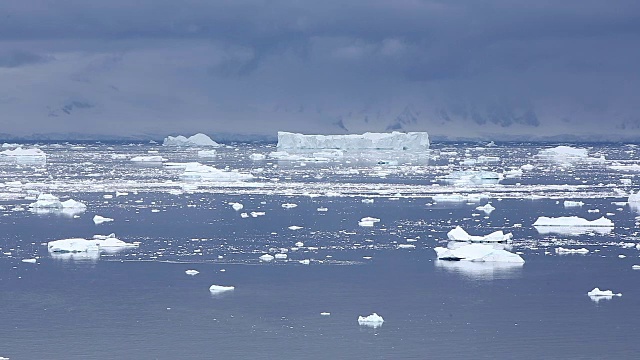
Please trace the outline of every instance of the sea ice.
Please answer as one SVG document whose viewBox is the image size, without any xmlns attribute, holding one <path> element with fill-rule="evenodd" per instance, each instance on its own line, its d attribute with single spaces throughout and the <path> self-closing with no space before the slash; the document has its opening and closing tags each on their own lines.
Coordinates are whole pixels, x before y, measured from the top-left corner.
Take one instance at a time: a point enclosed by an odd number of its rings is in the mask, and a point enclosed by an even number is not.
<svg viewBox="0 0 640 360">
<path fill-rule="evenodd" d="M 229 203 L 235 211 L 238 211 L 244 208 L 243 204 L 235 202 L 230 202 L 232 203 Z"/>
<path fill-rule="evenodd" d="M 487 235 L 481 236 L 477 236 L 469 235 L 464 229 L 459 226 L 448 232 L 447 235 L 448 239 L 454 241 L 474 242 L 481 243 L 505 243 L 510 241 L 513 237 L 512 233 L 504 234 L 501 230 L 493 232 Z"/>
<path fill-rule="evenodd" d="M 359 325 L 373 327 L 373 328 L 377 328 L 381 326 L 384 322 L 384 320 L 381 316 L 374 312 L 374 313 L 368 316 L 364 317 L 365 316 L 360 316 L 358 317 L 358 321 Z"/>
<path fill-rule="evenodd" d="M 588 296 L 593 297 L 606 296 L 604 297 L 621 296 L 623 295 L 620 293 L 614 293 L 610 290 L 601 290 L 597 287 L 587 293 Z"/>
<path fill-rule="evenodd" d="M 258 153 L 254 153 L 249 156 L 250 160 L 257 161 L 263 160 L 267 157 L 263 154 Z"/>
<path fill-rule="evenodd" d="M 197 180 L 208 181 L 231 182 L 250 180 L 254 178 L 254 176 L 250 174 L 233 171 L 227 171 L 215 168 L 215 167 L 204 165 L 197 163 L 189 163 L 185 164 L 185 168 L 183 173 L 179 176 L 183 180 Z"/>
<path fill-rule="evenodd" d="M 540 158 L 560 162 L 570 162 L 582 160 L 586 159 L 588 156 L 588 150 L 583 148 L 576 148 L 568 146 L 558 146 L 556 147 L 540 150 L 537 156 Z"/>
<path fill-rule="evenodd" d="M 293 230 L 298 230 L 303 229 L 303 227 L 301 226 L 292 225 L 294 226 L 289 226 L 288 229 Z"/>
<path fill-rule="evenodd" d="M 264 254 L 259 257 L 259 259 L 262 261 L 266 261 L 266 262 L 274 260 L 274 256 L 273 256 L 269 254 Z"/>
<path fill-rule="evenodd" d="M 47 243 L 48 251 L 52 253 L 68 253 L 87 252 L 92 251 L 99 252 L 99 244 L 93 241 L 80 238 L 72 238 L 70 239 L 63 239 L 59 240 L 51 241 Z"/>
<path fill-rule="evenodd" d="M 61 202 L 60 202 L 59 198 L 51 194 L 47 194 L 43 193 L 43 194 L 38 195 L 36 202 L 30 204 L 29 207 L 33 208 L 46 209 L 60 209 L 63 207 Z"/>
<path fill-rule="evenodd" d="M 399 132 L 385 133 L 367 133 L 360 135 L 356 134 L 344 135 L 306 135 L 297 133 L 283 132 L 278 132 L 278 142 L 277 146 L 279 150 L 330 149 L 353 150 L 376 150 L 381 149 L 423 151 L 429 149 L 429 135 L 425 132 L 415 132 L 403 133 Z"/>
<path fill-rule="evenodd" d="M 398 249 L 415 249 L 416 247 L 415 245 L 411 244 L 400 244 L 396 247 L 398 247 Z"/>
<path fill-rule="evenodd" d="M 288 255 L 284 253 L 279 253 L 274 255 L 275 259 L 280 259 L 278 260 L 287 259 L 288 257 Z"/>
<path fill-rule="evenodd" d="M 574 216 L 568 217 L 540 217 L 534 222 L 533 226 L 547 226 L 580 227 L 614 227 L 614 223 L 610 220 L 604 217 L 594 220 L 590 221 L 583 218 L 578 217 Z"/>
<path fill-rule="evenodd" d="M 281 205 L 281 207 L 286 209 L 290 209 L 294 208 L 298 206 L 297 204 L 289 203 L 285 203 Z"/>
<path fill-rule="evenodd" d="M 161 156 L 137 156 L 132 158 L 131 157 L 130 161 L 135 162 L 147 162 L 158 163 L 163 162 L 168 160 L 166 159 Z"/>
<path fill-rule="evenodd" d="M 229 286 L 215 285 L 215 284 L 210 286 L 209 291 L 212 293 L 220 293 L 234 290 L 236 288 L 233 286 Z"/>
<path fill-rule="evenodd" d="M 483 206 L 480 206 L 476 207 L 476 210 L 482 211 L 488 215 L 495 210 L 495 206 L 494 208 L 490 203 L 488 203 Z"/>
<path fill-rule="evenodd" d="M 22 259 L 21 261 L 25 263 L 36 263 L 37 261 L 38 260 L 34 258 L 31 258 L 27 259 Z"/>
<path fill-rule="evenodd" d="M 180 135 L 175 137 L 171 136 L 166 137 L 163 142 L 163 146 L 184 146 L 182 147 L 191 146 L 208 146 L 217 147 L 221 146 L 221 145 L 212 140 L 209 136 L 199 133 L 194 135 L 187 138 L 187 137 Z"/>
<path fill-rule="evenodd" d="M 216 150 L 210 149 L 212 150 L 199 150 L 197 153 L 198 157 L 205 158 L 211 158 L 216 157 Z"/>
<path fill-rule="evenodd" d="M 564 207 L 580 207 L 584 205 L 584 202 L 580 201 L 576 201 L 566 200 L 563 203 Z"/>
<path fill-rule="evenodd" d="M 451 241 L 446 248 L 442 247 L 433 248 L 437 255 L 438 260 L 460 260 L 482 262 L 499 262 L 524 263 L 524 259 L 518 255 L 505 250 L 504 247 L 497 244 L 490 244 L 468 243 Z"/>
<path fill-rule="evenodd" d="M 575 249 L 571 249 L 560 247 L 554 249 L 557 254 L 588 254 L 590 251 L 588 249 L 584 248 Z"/>
<path fill-rule="evenodd" d="M 46 154 L 41 150 L 37 148 L 23 149 L 22 147 L 18 147 L 12 150 L 10 149 L 0 151 L 0 158 L 4 157 L 2 156 L 13 158 L 18 160 L 37 161 L 46 161 Z"/>
<path fill-rule="evenodd" d="M 187 275 L 194 276 L 200 273 L 199 272 L 199 271 L 191 269 L 187 270 L 185 272 Z"/>
<path fill-rule="evenodd" d="M 97 225 L 107 222 L 111 222 L 115 220 L 114 219 L 105 217 L 99 215 L 95 215 L 93 218 L 93 222 Z"/>
</svg>

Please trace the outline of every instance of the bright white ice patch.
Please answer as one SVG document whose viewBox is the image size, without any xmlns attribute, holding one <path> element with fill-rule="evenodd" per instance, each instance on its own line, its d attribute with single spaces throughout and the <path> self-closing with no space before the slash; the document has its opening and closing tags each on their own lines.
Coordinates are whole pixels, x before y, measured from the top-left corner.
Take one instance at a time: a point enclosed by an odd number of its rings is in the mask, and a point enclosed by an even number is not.
<svg viewBox="0 0 640 360">
<path fill-rule="evenodd" d="M 489 243 L 496 243 L 509 242 L 513 237 L 512 233 L 505 234 L 501 231 L 496 231 L 484 236 L 476 236 L 470 235 L 463 229 L 459 225 L 457 227 L 448 232 L 447 235 L 448 239 L 454 241 L 464 241 L 468 242 Z"/>
<path fill-rule="evenodd" d="M 575 227 L 614 227 L 614 223 L 610 220 L 604 217 L 594 220 L 590 221 L 583 218 L 578 217 L 574 216 L 568 217 L 540 217 L 534 222 L 533 226 L 552 226 Z"/>
<path fill-rule="evenodd" d="M 399 132 L 385 133 L 367 133 L 360 135 L 356 134 L 344 135 L 305 135 L 297 133 L 283 132 L 278 132 L 278 149 L 291 150 L 318 149 L 364 150 L 376 150 L 380 149 L 421 151 L 428 150 L 430 145 L 428 133 L 424 132 L 415 132 L 403 133 Z"/>
<path fill-rule="evenodd" d="M 473 244 L 451 241 L 447 247 L 437 247 L 433 249 L 435 251 L 439 260 L 450 260 L 457 261 L 461 260 L 479 262 L 497 262 L 520 263 L 525 263 L 524 259 L 518 255 L 505 250 L 504 247 L 498 244 L 485 244 L 471 243 Z"/>
<path fill-rule="evenodd" d="M 187 138 L 187 137 L 180 135 L 175 137 L 171 136 L 166 137 L 163 142 L 163 146 L 180 146 L 184 147 L 189 146 L 208 146 L 217 147 L 221 146 L 221 145 L 212 140 L 209 136 L 199 133 L 194 135 Z"/>
<path fill-rule="evenodd" d="M 359 325 L 364 326 L 373 327 L 371 328 L 376 328 L 380 327 L 384 323 L 384 319 L 379 315 L 376 313 L 374 313 L 370 315 L 365 317 L 364 316 L 360 316 L 358 317 L 358 321 Z"/>
</svg>

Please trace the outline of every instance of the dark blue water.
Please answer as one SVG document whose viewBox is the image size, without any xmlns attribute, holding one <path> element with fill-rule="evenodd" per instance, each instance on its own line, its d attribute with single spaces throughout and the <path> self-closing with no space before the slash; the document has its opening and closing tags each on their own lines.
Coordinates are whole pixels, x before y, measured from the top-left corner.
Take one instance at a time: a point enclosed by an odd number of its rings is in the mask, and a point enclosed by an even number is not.
<svg viewBox="0 0 640 360">
<path fill-rule="evenodd" d="M 199 188 L 183 191 L 176 171 L 158 166 L 135 166 L 110 154 L 141 155 L 154 148 L 174 161 L 194 161 L 193 152 L 141 146 L 88 144 L 86 151 L 55 147 L 44 151 L 52 154 L 46 164 L 0 164 L 2 183 L 19 180 L 22 184 L 0 186 L 0 356 L 16 359 L 202 359 L 290 359 L 361 358 L 387 359 L 466 358 L 634 358 L 640 350 L 635 334 L 640 307 L 639 272 L 631 267 L 640 263 L 639 250 L 620 243 L 639 243 L 636 213 L 623 202 L 638 185 L 635 176 L 607 169 L 613 161 L 634 162 L 635 148 L 608 144 L 591 148 L 592 153 L 618 154 L 606 163 L 563 166 L 528 158 L 538 147 L 470 148 L 472 153 L 502 156 L 501 164 L 476 168 L 495 171 L 532 163 L 537 168 L 520 178 L 503 180 L 499 186 L 443 186 L 438 176 L 461 168 L 444 156 L 421 162 L 415 157 L 398 166 L 386 167 L 367 161 L 308 164 L 246 161 L 247 154 L 275 150 L 264 146 L 221 149 L 218 158 L 203 162 L 257 173 L 260 186 L 228 187 L 218 184 L 196 184 Z M 446 245 L 446 233 L 458 224 L 474 235 L 500 230 L 514 233 L 513 250 L 527 260 L 523 266 L 437 261 L 432 247 Z M 52 256 L 44 244 L 51 240 L 113 233 L 126 242 L 140 242 L 139 248 L 98 255 Z M 540 233 L 530 225 L 540 216 L 571 216 L 593 219 L 607 215 L 617 226 L 607 233 Z M 77 217 L 14 210 L 16 205 L 26 208 L 36 190 L 86 202 L 88 209 Z M 433 203 L 431 193 L 487 193 L 489 197 L 478 203 Z M 594 302 L 585 294 L 595 287 L 622 292 L 623 296 Z M 376 329 L 358 325 L 357 317 L 375 312 L 384 317 L 384 324 Z M 289 248 L 288 259 L 261 263 L 259 255 Z M 555 255 L 558 246 L 590 249 L 587 255 Z M 358 227 L 358 220 L 368 215 L 382 219 L 373 228 Z M 235 290 L 217 295 L 209 292 L 211 284 L 235 286 Z M 96 213 L 116 220 L 97 226 L 90 220 Z M 583 208 L 563 208 L 563 199 L 584 201 Z M 474 209 L 488 201 L 497 209 L 488 215 Z M 265 216 L 242 218 L 240 212 L 265 211 Z M 411 238 L 416 249 L 397 249 Z M 245 208 L 235 212 L 228 202 L 241 202 Z M 196 277 L 184 274 L 187 268 L 201 271 Z M 282 203 L 297 203 L 297 208 L 283 209 Z M 534 193 L 543 197 L 535 201 L 526 197 Z M 28 258 L 38 258 L 35 264 L 20 262 Z M 361 203 L 367 197 L 376 198 L 373 204 Z M 623 178 L 632 179 L 631 186 L 620 183 Z M 117 190 L 129 194 L 110 198 Z M 567 188 L 544 187 L 556 183 Z M 389 176 L 374 175 L 388 170 Z M 340 193 L 325 197 L 327 191 Z"/>
</svg>

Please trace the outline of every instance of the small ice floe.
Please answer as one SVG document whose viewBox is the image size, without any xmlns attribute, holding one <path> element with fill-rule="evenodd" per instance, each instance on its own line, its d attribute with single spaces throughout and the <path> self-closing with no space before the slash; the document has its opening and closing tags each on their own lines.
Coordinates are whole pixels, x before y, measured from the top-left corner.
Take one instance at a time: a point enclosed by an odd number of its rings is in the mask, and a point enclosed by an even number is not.
<svg viewBox="0 0 640 360">
<path fill-rule="evenodd" d="M 512 170 L 505 171 L 503 174 L 505 178 L 518 178 L 522 176 L 523 174 L 523 170 L 521 169 L 510 169 Z"/>
<path fill-rule="evenodd" d="M 294 230 L 299 230 L 304 228 L 301 226 L 297 226 L 293 225 L 295 226 L 289 226 L 288 229 L 296 231 Z"/>
<path fill-rule="evenodd" d="M 587 294 L 593 301 L 598 302 L 601 300 L 609 300 L 613 298 L 614 296 L 618 297 L 622 296 L 622 293 L 614 293 L 610 290 L 601 290 L 597 287 L 592 290 L 587 293 Z"/>
<path fill-rule="evenodd" d="M 610 220 L 604 217 L 594 220 L 590 221 L 576 216 L 562 217 L 543 217 L 539 217 L 534 223 L 533 226 L 555 226 L 588 227 L 614 227 L 614 223 Z"/>
<path fill-rule="evenodd" d="M 632 265 L 632 269 L 635 270 L 640 270 L 640 265 Z"/>
<path fill-rule="evenodd" d="M 560 255 L 565 254 L 583 254 L 581 255 L 587 254 L 591 251 L 585 248 L 573 249 L 558 247 L 559 248 L 555 248 L 555 253 L 556 253 Z"/>
<path fill-rule="evenodd" d="M 286 209 L 290 209 L 294 208 L 298 206 L 297 204 L 289 203 L 285 203 L 281 205 L 281 207 Z"/>
<path fill-rule="evenodd" d="M 433 248 L 437 255 L 437 259 L 442 260 L 458 261 L 462 260 L 466 261 L 483 262 L 496 262 L 519 263 L 525 263 L 524 259 L 518 255 L 505 250 L 504 245 L 498 244 L 490 244 L 468 243 L 452 241 L 448 243 L 447 247 L 439 247 Z"/>
<path fill-rule="evenodd" d="M 459 225 L 457 227 L 448 232 L 447 235 L 448 239 L 454 241 L 476 242 L 479 243 L 503 243 L 510 242 L 513 237 L 512 233 L 505 234 L 501 231 L 496 231 L 484 236 L 476 236 L 470 235 L 463 229 Z"/>
<path fill-rule="evenodd" d="M 358 223 L 359 226 L 364 227 L 373 227 L 375 223 L 380 222 L 380 219 L 372 217 L 363 217 Z"/>
<path fill-rule="evenodd" d="M 249 214 L 248 213 L 244 213 L 244 212 L 240 214 L 241 218 L 248 218 L 249 216 Z"/>
<path fill-rule="evenodd" d="M 297 242 L 296 241 L 295 246 L 299 248 L 304 246 L 304 243 L 302 242 Z"/>
<path fill-rule="evenodd" d="M 619 257 L 617 258 L 622 258 L 620 259 L 625 258 L 626 258 L 626 255 L 621 254 L 617 256 Z"/>
<path fill-rule="evenodd" d="M 246 173 L 242 173 L 235 171 L 230 171 L 218 169 L 214 167 L 205 165 L 196 162 L 194 163 L 188 163 L 184 164 L 184 171 L 180 176 L 181 180 L 192 181 L 201 181 L 224 182 L 236 182 L 250 180 L 254 178 L 253 174 Z"/>
<path fill-rule="evenodd" d="M 262 255 L 258 258 L 262 261 L 268 262 L 274 260 L 274 256 L 273 256 L 269 254 L 264 254 Z"/>
<path fill-rule="evenodd" d="M 209 289 L 210 292 L 216 294 L 234 290 L 236 288 L 233 286 L 229 286 L 215 285 L 211 285 Z"/>
<path fill-rule="evenodd" d="M 381 316 L 374 312 L 374 313 L 368 316 L 364 317 L 365 316 L 360 316 L 358 317 L 358 321 L 359 325 L 364 326 L 373 327 L 371 328 L 376 328 L 380 327 L 384 323 L 384 319 Z"/>
<path fill-rule="evenodd" d="M 580 201 L 576 201 L 566 200 L 563 203 L 563 204 L 565 208 L 570 207 L 580 207 L 584 205 L 584 202 Z"/>
<path fill-rule="evenodd" d="M 323 316 L 329 316 L 332 314 L 329 312 L 321 312 L 320 315 Z"/>
<path fill-rule="evenodd" d="M 443 194 L 437 195 L 432 196 L 433 201 L 437 203 L 452 203 L 473 202 L 480 202 L 483 198 L 487 197 L 483 194 L 469 194 L 465 195 L 457 194 Z"/>
<path fill-rule="evenodd" d="M 266 157 L 266 155 L 258 153 L 254 153 L 249 156 L 249 157 L 251 160 L 256 161 L 264 160 Z"/>
<path fill-rule="evenodd" d="M 275 255 L 275 259 L 283 260 L 288 258 L 288 255 L 284 253 L 278 253 L 276 254 Z"/>
<path fill-rule="evenodd" d="M 303 260 L 299 260 L 299 263 L 305 265 L 310 265 L 310 261 L 309 259 L 305 259 Z"/>
<path fill-rule="evenodd" d="M 27 259 L 22 259 L 21 262 L 28 263 L 36 263 L 37 261 L 38 260 L 34 258 L 31 258 Z"/>
<path fill-rule="evenodd" d="M 524 164 L 526 165 L 522 165 L 520 168 L 525 171 L 530 171 L 534 169 L 535 167 L 533 165 L 529 164 Z"/>
<path fill-rule="evenodd" d="M 503 175 L 496 172 L 490 171 L 482 171 L 471 170 L 467 171 L 455 171 L 445 176 L 444 180 L 450 183 L 458 185 L 474 185 L 493 184 L 497 184 L 503 177 Z"/>
<path fill-rule="evenodd" d="M 397 247 L 399 249 L 415 249 L 416 247 L 415 245 L 411 244 L 398 244 Z"/>
<path fill-rule="evenodd" d="M 210 149 L 212 150 L 200 150 L 197 152 L 197 156 L 201 158 L 212 158 L 216 157 L 216 150 Z"/>
<path fill-rule="evenodd" d="M 267 213 L 263 212 L 251 212 L 250 215 L 255 218 L 259 216 L 263 216 Z"/>
<path fill-rule="evenodd" d="M 370 198 L 365 198 L 367 199 L 362 199 L 361 202 L 366 204 L 370 204 L 374 203 L 374 199 Z"/>
<path fill-rule="evenodd" d="M 319 212 L 327 212 L 328 210 L 328 208 L 324 207 L 320 207 L 316 209 Z"/>
<path fill-rule="evenodd" d="M 114 220 L 114 219 L 106 217 L 101 216 L 99 215 L 95 215 L 93 218 L 93 222 L 97 225 L 107 222 L 113 222 Z"/>
<path fill-rule="evenodd" d="M 137 156 L 130 159 L 130 161 L 135 162 L 156 163 L 160 163 L 166 161 L 167 161 L 167 159 L 160 156 L 155 155 L 153 156 Z"/>
<path fill-rule="evenodd" d="M 491 212 L 495 210 L 495 206 L 494 208 L 490 203 L 488 203 L 483 206 L 480 206 L 476 207 L 476 210 L 482 211 L 486 214 L 488 215 L 492 213 Z"/>
<path fill-rule="evenodd" d="M 229 205 L 231 205 L 234 210 L 237 211 L 238 211 L 244 208 L 243 204 L 235 202 L 230 202 Z"/>
<path fill-rule="evenodd" d="M 187 270 L 185 272 L 187 275 L 194 276 L 200 273 L 199 272 L 199 271 L 191 269 Z"/>
</svg>

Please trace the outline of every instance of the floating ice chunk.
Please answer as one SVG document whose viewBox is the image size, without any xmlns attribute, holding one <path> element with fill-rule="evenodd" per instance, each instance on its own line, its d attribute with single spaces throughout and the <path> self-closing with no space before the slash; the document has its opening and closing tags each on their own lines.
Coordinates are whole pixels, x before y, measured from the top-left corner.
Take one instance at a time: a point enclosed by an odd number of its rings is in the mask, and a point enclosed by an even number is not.
<svg viewBox="0 0 640 360">
<path fill-rule="evenodd" d="M 310 265 L 310 260 L 308 259 L 303 259 L 305 260 L 300 260 L 299 263 L 305 265 Z"/>
<path fill-rule="evenodd" d="M 513 237 L 512 233 L 503 234 L 503 231 L 496 231 L 484 236 L 476 236 L 470 235 L 463 229 L 459 225 L 457 227 L 448 232 L 447 235 L 448 239 L 454 241 L 476 242 L 479 243 L 505 243 L 510 241 Z"/>
<path fill-rule="evenodd" d="M 476 207 L 476 210 L 478 210 L 482 211 L 488 215 L 492 213 L 491 212 L 495 210 L 495 206 L 494 208 L 490 203 L 488 203 L 483 206 L 480 206 Z"/>
<path fill-rule="evenodd" d="M 61 202 L 62 208 L 65 209 L 76 209 L 84 211 L 88 207 L 83 203 L 72 199 L 68 199 L 68 200 Z"/>
<path fill-rule="evenodd" d="M 15 158 L 13 159 L 19 160 L 23 159 L 29 161 L 46 161 L 46 154 L 41 150 L 37 148 L 23 149 L 22 147 L 18 147 L 12 150 L 10 149 L 0 151 L 0 158 L 4 156 L 5 157 Z"/>
<path fill-rule="evenodd" d="M 269 157 L 274 159 L 286 161 L 293 161 L 304 160 L 305 158 L 299 155 L 294 155 L 289 153 L 285 151 L 277 151 L 269 153 Z"/>
<path fill-rule="evenodd" d="M 281 207 L 286 209 L 290 209 L 294 208 L 298 206 L 297 204 L 289 203 L 285 203 L 281 205 Z"/>
<path fill-rule="evenodd" d="M 294 226 L 289 226 L 288 229 L 293 230 L 299 230 L 304 228 L 302 226 L 298 226 L 292 225 Z"/>
<path fill-rule="evenodd" d="M 208 146 L 217 147 L 221 146 L 221 145 L 212 140 L 209 136 L 199 133 L 194 135 L 187 138 L 187 137 L 180 135 L 175 137 L 171 136 L 166 137 L 163 142 L 163 146 Z"/>
<path fill-rule="evenodd" d="M 381 326 L 384 322 L 384 320 L 381 316 L 374 312 L 374 313 L 368 316 L 364 317 L 365 316 L 360 316 L 358 317 L 358 321 L 359 325 L 373 327 L 373 328 L 377 328 Z"/>
<path fill-rule="evenodd" d="M 166 159 L 161 156 L 137 156 L 132 158 L 131 157 L 130 161 L 135 162 L 149 162 L 158 163 L 163 162 L 168 160 Z"/>
<path fill-rule="evenodd" d="M 640 265 L 632 265 L 632 269 L 635 270 L 640 270 Z"/>
<path fill-rule="evenodd" d="M 125 248 L 135 248 L 140 246 L 138 242 L 131 243 L 127 243 L 115 237 L 115 234 L 111 234 L 106 236 L 100 235 L 95 235 L 92 241 L 99 246 L 100 249 L 108 251 L 113 252 L 121 250 Z"/>
<path fill-rule="evenodd" d="M 243 213 L 240 214 L 241 218 L 248 218 L 249 216 L 249 214 L 243 212 Z"/>
<path fill-rule="evenodd" d="M 630 208 L 636 212 L 640 212 L 640 191 L 636 192 L 638 193 L 631 193 L 628 198 L 628 203 Z"/>
<path fill-rule="evenodd" d="M 215 285 L 211 285 L 209 289 L 210 292 L 213 293 L 220 293 L 234 290 L 236 288 L 233 286 L 229 286 Z"/>
<path fill-rule="evenodd" d="M 323 316 L 329 316 L 332 314 L 329 312 L 321 312 L 320 315 Z"/>
<path fill-rule="evenodd" d="M 261 261 L 265 261 L 268 262 L 274 260 L 274 256 L 273 256 L 269 254 L 264 254 L 259 257 L 259 258 Z"/>
<path fill-rule="evenodd" d="M 415 249 L 416 247 L 415 245 L 411 244 L 400 244 L 396 247 L 398 247 L 398 249 Z"/>
<path fill-rule="evenodd" d="M 210 181 L 229 182 L 244 181 L 254 179 L 253 175 L 246 173 L 242 173 L 234 171 L 225 171 L 211 166 L 203 165 L 199 163 L 186 163 L 184 172 L 180 176 L 181 179 L 186 180 L 195 180 Z"/>
<path fill-rule="evenodd" d="M 212 158 L 216 157 L 216 150 L 210 149 L 212 150 L 199 150 L 197 153 L 198 157 L 203 158 Z"/>
<path fill-rule="evenodd" d="M 199 272 L 199 271 L 191 269 L 187 270 L 185 272 L 187 275 L 194 276 L 200 273 Z"/>
<path fill-rule="evenodd" d="M 630 164 L 628 165 L 614 165 L 610 167 L 612 169 L 617 171 L 636 172 L 640 172 L 640 165 L 638 164 Z"/>
<path fill-rule="evenodd" d="M 464 243 L 451 241 L 446 248 L 442 247 L 433 248 L 439 260 L 459 260 L 483 262 L 499 262 L 520 263 L 524 263 L 524 259 L 517 254 L 512 253 L 504 249 L 504 246 L 500 246 L 497 244 Z"/>
<path fill-rule="evenodd" d="M 587 254 L 590 252 L 587 248 L 571 249 L 561 247 L 555 248 L 555 250 L 556 254 L 583 254 L 581 255 Z"/>
<path fill-rule="evenodd" d="M 580 207 L 584 205 L 584 202 L 580 201 L 576 201 L 566 200 L 563 203 L 564 207 Z"/>
<path fill-rule="evenodd" d="M 296 242 L 295 245 L 297 247 L 303 247 L 304 245 L 304 243 L 302 242 Z"/>
<path fill-rule="evenodd" d="M 374 203 L 374 199 L 366 198 L 368 199 L 362 199 L 361 202 L 363 203 L 370 204 Z"/>
<path fill-rule="evenodd" d="M 234 210 L 237 211 L 238 211 L 244 208 L 243 204 L 235 202 L 230 202 L 229 205 L 231 205 Z"/>
<path fill-rule="evenodd" d="M 561 162 L 570 162 L 582 160 L 586 159 L 588 156 L 588 150 L 583 148 L 576 148 L 568 146 L 558 146 L 556 147 L 540 150 L 537 156 L 544 159 Z"/>
<path fill-rule="evenodd" d="M 274 255 L 275 259 L 281 259 L 279 260 L 286 259 L 288 258 L 288 255 L 284 253 L 279 253 Z"/>
<path fill-rule="evenodd" d="M 324 207 L 320 207 L 316 209 L 319 212 L 327 212 L 328 210 L 328 208 Z"/>
<path fill-rule="evenodd" d="M 505 171 L 503 175 L 507 178 L 517 178 L 522 176 L 523 175 L 523 171 L 520 169 L 513 169 L 511 170 Z"/>
<path fill-rule="evenodd" d="M 376 224 L 374 223 L 380 222 L 380 219 L 371 217 L 363 217 L 358 223 L 359 226 L 364 227 L 372 227 Z"/>
<path fill-rule="evenodd" d="M 263 216 L 267 213 L 263 212 L 251 212 L 250 215 L 255 218 L 259 216 Z"/>
<path fill-rule="evenodd" d="M 37 261 L 38 260 L 34 258 L 31 258 L 27 259 L 22 259 L 21 261 L 25 263 L 36 263 Z"/>
<path fill-rule="evenodd" d="M 249 156 L 250 160 L 257 161 L 263 160 L 267 157 L 263 154 L 258 153 L 254 153 Z"/>
<path fill-rule="evenodd" d="M 490 171 L 480 171 L 470 170 L 468 171 L 455 171 L 451 173 L 444 177 L 447 182 L 459 185 L 468 184 L 497 184 L 503 177 L 503 175 L 496 172 Z"/>
<path fill-rule="evenodd" d="M 437 195 L 433 195 L 432 198 L 434 202 L 439 203 L 451 203 L 472 202 L 479 202 L 483 199 L 488 197 L 484 194 L 469 194 L 465 195 L 457 194 L 441 194 Z"/>
<path fill-rule="evenodd" d="M 58 197 L 51 194 L 39 194 L 37 200 L 37 201 L 28 205 L 32 208 L 47 209 L 61 209 L 62 205 Z"/>
<path fill-rule="evenodd" d="M 95 215 L 93 218 L 93 222 L 97 225 L 107 222 L 111 222 L 115 220 L 114 219 L 105 217 L 99 215 Z"/>
<path fill-rule="evenodd" d="M 533 226 L 555 226 L 588 227 L 614 227 L 614 223 L 610 220 L 604 217 L 591 221 L 579 217 L 573 216 L 568 217 L 540 217 L 534 222 Z"/>
<path fill-rule="evenodd" d="M 520 168 L 525 171 L 530 171 L 534 169 L 535 167 L 533 165 L 529 164 L 524 164 L 526 165 L 522 165 Z"/>
<path fill-rule="evenodd" d="M 365 222 L 378 222 L 382 221 L 378 218 L 370 217 L 364 217 L 363 219 L 362 217 L 360 221 Z"/>
<path fill-rule="evenodd" d="M 47 243 L 48 251 L 52 253 L 73 253 L 94 251 L 97 252 L 99 251 L 99 246 L 96 242 L 88 240 L 81 238 L 73 238 L 69 239 L 65 239 L 52 241 Z"/>
<path fill-rule="evenodd" d="M 424 132 L 415 132 L 403 133 L 399 132 L 385 133 L 367 133 L 360 135 L 356 134 L 342 135 L 305 135 L 297 133 L 283 132 L 278 132 L 278 142 L 277 146 L 279 150 L 330 149 L 353 150 L 351 149 L 364 150 L 375 150 L 380 149 L 421 151 L 428 150 L 430 145 L 428 133 Z"/>
<path fill-rule="evenodd" d="M 620 293 L 614 293 L 610 290 L 601 290 L 597 287 L 587 293 L 588 296 L 593 297 L 606 296 L 604 297 L 622 296 L 622 294 Z"/>
</svg>

